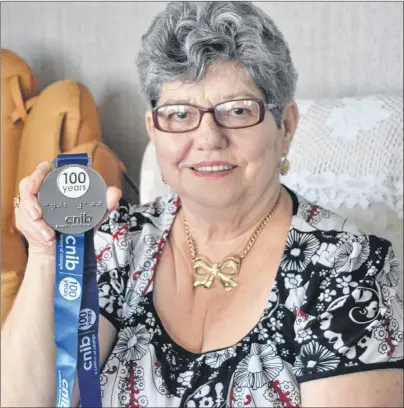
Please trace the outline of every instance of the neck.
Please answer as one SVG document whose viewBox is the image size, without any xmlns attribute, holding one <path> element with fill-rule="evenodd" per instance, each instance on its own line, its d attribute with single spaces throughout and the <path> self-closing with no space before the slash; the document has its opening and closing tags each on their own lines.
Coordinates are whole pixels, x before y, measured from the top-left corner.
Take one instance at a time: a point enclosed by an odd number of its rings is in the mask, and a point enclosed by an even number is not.
<svg viewBox="0 0 404 408">
<path fill-rule="evenodd" d="M 188 223 L 191 234 L 197 246 L 197 252 L 214 252 L 216 256 L 224 256 L 231 252 L 237 251 L 242 249 L 251 235 L 263 219 L 274 207 L 278 199 L 281 186 L 279 182 L 273 183 L 265 189 L 265 192 L 256 196 L 251 195 L 231 206 L 219 208 L 205 208 L 195 203 L 182 200 L 183 205 L 180 217 L 180 223 L 184 228 L 184 216 Z M 281 195 L 279 206 L 274 216 L 281 210 L 282 204 L 285 200 L 285 190 Z M 213 249 L 218 247 L 218 251 Z"/>
</svg>

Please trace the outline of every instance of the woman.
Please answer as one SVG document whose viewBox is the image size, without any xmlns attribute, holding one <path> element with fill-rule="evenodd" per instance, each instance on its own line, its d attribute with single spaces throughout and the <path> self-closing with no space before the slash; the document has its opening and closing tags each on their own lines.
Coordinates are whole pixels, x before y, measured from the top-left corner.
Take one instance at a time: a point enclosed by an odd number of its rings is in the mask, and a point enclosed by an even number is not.
<svg viewBox="0 0 404 408">
<path fill-rule="evenodd" d="M 298 122 L 298 110 L 294 98 L 297 76 L 286 42 L 270 18 L 251 3 L 174 3 L 158 15 L 143 38 L 138 64 L 143 90 L 152 108 L 146 114 L 146 128 L 155 146 L 162 173 L 174 192 L 145 206 L 132 206 L 120 200 L 120 191 L 108 190 L 110 216 L 101 226 L 95 238 L 99 277 L 101 379 L 103 406 L 198 407 L 251 406 L 261 407 L 334 406 L 402 406 L 403 343 L 402 338 L 402 303 L 396 295 L 398 265 L 389 241 L 363 234 L 339 216 L 312 204 L 280 184 L 279 173 L 287 170 L 285 159 Z M 29 241 L 29 264 L 18 298 L 3 330 L 3 366 L 9 376 L 3 378 L 3 404 L 18 405 L 52 406 L 55 400 L 52 295 L 54 280 L 54 233 L 43 222 L 36 195 L 50 164 L 44 163 L 21 186 L 21 204 L 16 210 L 17 224 Z"/>
</svg>

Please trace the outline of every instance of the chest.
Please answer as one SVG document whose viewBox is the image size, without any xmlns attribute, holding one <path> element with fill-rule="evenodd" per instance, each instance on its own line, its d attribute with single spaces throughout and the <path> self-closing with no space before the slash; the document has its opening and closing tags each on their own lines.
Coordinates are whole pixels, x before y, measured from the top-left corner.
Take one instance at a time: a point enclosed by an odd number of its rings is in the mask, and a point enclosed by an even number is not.
<svg viewBox="0 0 404 408">
<path fill-rule="evenodd" d="M 144 299 L 142 303 L 143 312 L 137 316 L 134 326 L 127 321 L 121 331 L 120 338 L 101 376 L 104 394 L 103 406 L 147 406 L 140 403 L 147 400 L 148 406 L 165 407 L 200 407 L 205 406 L 221 408 L 232 406 L 251 406 L 267 407 L 282 406 L 299 407 L 299 388 L 292 374 L 290 362 L 282 357 L 293 354 L 293 342 L 287 340 L 280 343 L 271 334 L 271 330 L 268 325 L 268 314 L 262 320 L 262 327 L 253 331 L 243 340 L 232 346 L 206 353 L 190 353 L 172 341 L 156 316 L 152 303 L 152 291 Z M 287 319 L 281 319 L 285 324 Z"/>
<path fill-rule="evenodd" d="M 250 257 L 243 260 L 239 273 L 234 279 L 237 283 L 237 287 L 229 291 L 225 291 L 218 276 L 213 277 L 211 288 L 199 287 L 195 288 L 191 259 L 182 255 L 180 251 L 168 242 L 163 251 L 155 277 L 153 293 L 153 300 L 155 308 L 165 329 L 173 341 L 189 351 L 196 353 L 201 353 L 228 347 L 237 343 L 247 335 L 258 323 L 268 304 L 278 270 L 287 234 L 278 241 L 273 242 L 264 241 L 254 249 Z"/>
</svg>

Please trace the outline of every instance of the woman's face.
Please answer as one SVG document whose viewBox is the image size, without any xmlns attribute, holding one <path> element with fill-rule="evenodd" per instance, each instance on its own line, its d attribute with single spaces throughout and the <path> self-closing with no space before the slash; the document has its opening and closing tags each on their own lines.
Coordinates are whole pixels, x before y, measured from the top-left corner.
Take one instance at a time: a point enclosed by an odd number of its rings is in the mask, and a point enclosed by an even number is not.
<svg viewBox="0 0 404 408">
<path fill-rule="evenodd" d="M 208 207 L 222 207 L 236 204 L 246 197 L 259 199 L 271 185 L 278 183 L 280 162 L 287 153 L 295 130 L 298 115 L 296 106 L 293 102 L 285 108 L 282 128 L 278 129 L 271 112 L 266 112 L 263 122 L 255 126 L 239 129 L 228 129 L 217 126 L 211 114 L 206 113 L 197 129 L 184 133 L 168 133 L 157 130 L 154 126 L 151 112 L 146 113 L 146 123 L 148 132 L 155 146 L 158 160 L 164 178 L 174 191 L 182 197 Z M 257 98 L 262 100 L 262 95 L 252 80 L 248 78 L 243 68 L 233 62 L 221 62 L 209 68 L 203 80 L 195 84 L 189 84 L 177 81 L 164 84 L 157 106 L 169 103 L 187 103 L 203 107 L 210 107 L 229 100 L 245 98 Z"/>
</svg>

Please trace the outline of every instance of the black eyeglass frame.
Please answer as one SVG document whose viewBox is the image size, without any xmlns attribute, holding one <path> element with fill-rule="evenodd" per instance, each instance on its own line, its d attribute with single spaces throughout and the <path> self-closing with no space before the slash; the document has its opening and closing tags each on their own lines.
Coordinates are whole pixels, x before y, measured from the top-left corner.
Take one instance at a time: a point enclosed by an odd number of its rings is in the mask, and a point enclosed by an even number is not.
<svg viewBox="0 0 404 408">
<path fill-rule="evenodd" d="M 202 107 L 195 105 L 184 103 L 174 103 L 157 106 L 152 109 L 152 116 L 154 125 L 156 129 L 162 132 L 169 133 L 184 133 L 192 131 L 199 127 L 203 117 L 204 113 L 211 113 L 213 117 L 216 124 L 220 127 L 228 129 L 243 129 L 258 125 L 263 121 L 265 116 L 265 112 L 270 110 L 278 106 L 277 104 L 266 104 L 260 99 L 255 99 L 243 98 L 239 99 L 226 101 L 219 103 L 214 106 L 207 108 Z M 259 118 L 257 122 L 251 125 L 239 127 L 233 127 L 223 126 L 217 119 L 215 113 L 216 108 L 221 105 L 238 101 L 253 101 L 258 103 L 259 109 Z M 157 111 L 163 107 L 176 106 L 188 106 L 196 108 L 198 110 L 200 115 L 198 124 L 190 129 L 179 131 L 169 131 L 161 128 L 158 122 L 158 115 Z"/>
</svg>

